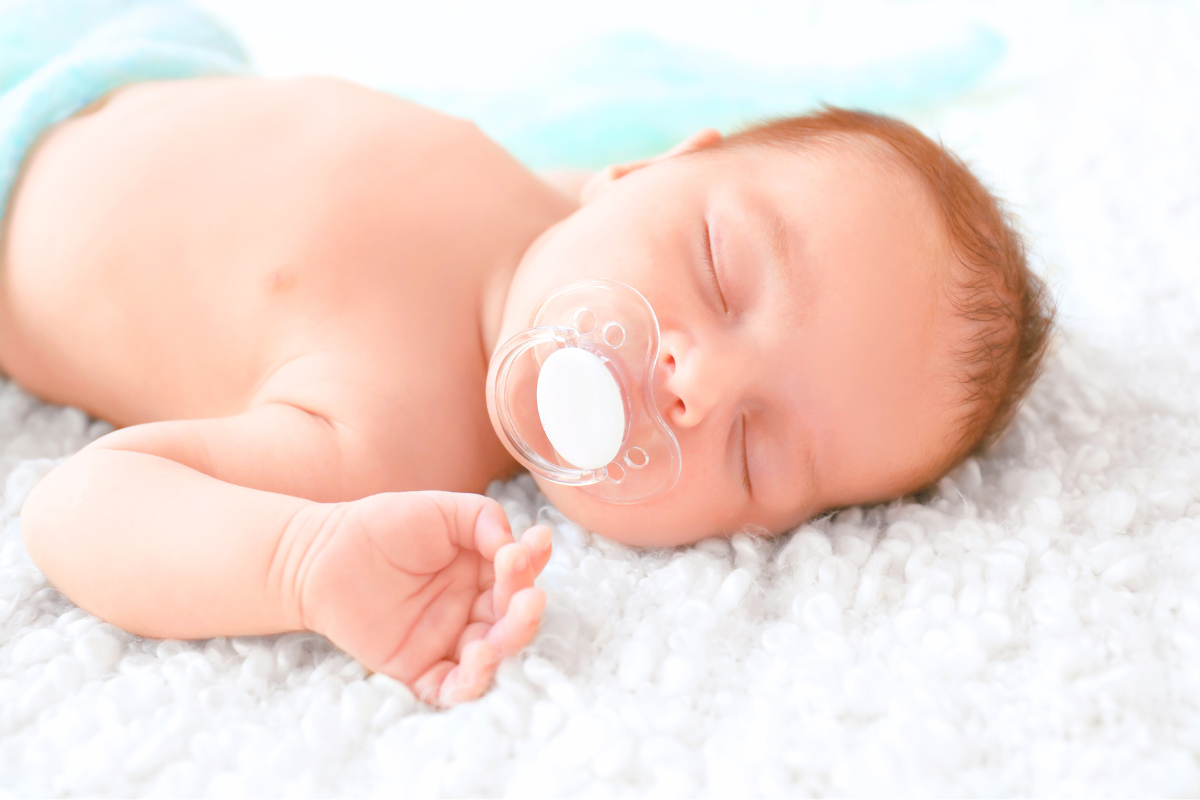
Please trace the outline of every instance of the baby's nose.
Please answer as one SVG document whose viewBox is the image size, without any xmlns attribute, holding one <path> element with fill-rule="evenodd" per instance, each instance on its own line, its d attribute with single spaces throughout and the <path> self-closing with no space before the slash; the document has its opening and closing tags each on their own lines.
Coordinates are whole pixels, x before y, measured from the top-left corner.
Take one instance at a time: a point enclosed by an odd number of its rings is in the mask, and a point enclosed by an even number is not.
<svg viewBox="0 0 1200 800">
<path fill-rule="evenodd" d="M 660 346 L 656 392 L 656 400 L 660 412 L 671 425 L 678 428 L 690 428 L 700 424 L 736 387 L 737 371 L 733 359 L 708 347 L 701 347 L 680 336 L 665 331 Z"/>
</svg>

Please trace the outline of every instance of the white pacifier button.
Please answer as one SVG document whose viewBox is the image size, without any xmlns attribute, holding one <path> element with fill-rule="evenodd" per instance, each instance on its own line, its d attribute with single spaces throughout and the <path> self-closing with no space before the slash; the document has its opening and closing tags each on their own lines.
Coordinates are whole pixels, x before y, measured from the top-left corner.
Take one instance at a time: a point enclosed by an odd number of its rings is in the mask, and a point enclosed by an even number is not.
<svg viewBox="0 0 1200 800">
<path fill-rule="evenodd" d="M 560 456 L 576 467 L 584 469 L 599 469 L 615 459 L 622 443 L 626 425 L 624 404 L 618 384 L 600 357 L 589 351 L 574 346 L 554 351 L 544 362 L 539 373 L 537 387 L 537 404 L 541 423 L 550 443 Z"/>
</svg>

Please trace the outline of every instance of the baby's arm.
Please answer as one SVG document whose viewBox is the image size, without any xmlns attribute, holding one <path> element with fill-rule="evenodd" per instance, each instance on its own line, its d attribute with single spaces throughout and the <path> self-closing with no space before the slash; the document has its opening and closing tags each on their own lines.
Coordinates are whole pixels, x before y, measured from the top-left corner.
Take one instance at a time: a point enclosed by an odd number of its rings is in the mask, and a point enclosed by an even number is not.
<svg viewBox="0 0 1200 800">
<path fill-rule="evenodd" d="M 30 553 L 54 585 L 82 607 L 133 632 L 154 637 L 192 638 L 312 629 L 324 634 L 367 666 L 407 682 L 423 694 L 451 703 L 482 692 L 500 658 L 523 647 L 535 633 L 544 597 L 531 583 L 549 555 L 548 530 L 534 529 L 517 545 L 497 504 L 481 496 L 440 493 L 382 493 L 351 502 L 315 502 L 358 496 L 353 490 L 370 476 L 337 426 L 295 407 L 275 403 L 233 418 L 156 423 L 119 430 L 99 440 L 48 474 L 30 495 L 22 512 L 22 532 Z"/>
</svg>

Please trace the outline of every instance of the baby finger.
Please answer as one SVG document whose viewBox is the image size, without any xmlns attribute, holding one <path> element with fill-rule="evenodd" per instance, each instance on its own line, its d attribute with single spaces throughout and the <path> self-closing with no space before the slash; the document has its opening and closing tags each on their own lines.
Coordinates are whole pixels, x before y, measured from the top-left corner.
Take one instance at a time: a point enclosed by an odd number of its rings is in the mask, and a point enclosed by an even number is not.
<svg viewBox="0 0 1200 800">
<path fill-rule="evenodd" d="M 461 662 L 463 652 L 470 643 L 484 638 L 491 625 L 485 622 L 475 622 L 468 625 L 463 631 L 455 648 L 454 656 L 454 660 Z"/>
<path fill-rule="evenodd" d="M 445 675 L 438 693 L 438 700 L 442 705 L 449 706 L 480 697 L 491 682 L 499 657 L 494 648 L 486 640 L 478 640 L 471 643 L 464 648 L 458 665 Z"/>
<path fill-rule="evenodd" d="M 497 617 L 494 611 L 493 594 L 493 588 L 489 588 L 479 594 L 472 606 L 468 621 L 471 623 L 486 623 L 490 625 L 496 621 Z"/>
<path fill-rule="evenodd" d="M 506 614 L 489 629 L 485 640 L 493 645 L 496 651 L 504 656 L 515 654 L 531 642 L 537 632 L 546 600 L 545 593 L 539 589 L 531 587 L 520 590 L 512 597 Z"/>
<path fill-rule="evenodd" d="M 497 552 L 494 564 L 496 576 L 492 589 L 492 608 L 494 617 L 498 619 L 506 613 L 511 597 L 517 592 L 532 585 L 535 575 L 532 561 L 526 548 L 516 542 L 503 547 Z"/>
<path fill-rule="evenodd" d="M 410 687 L 414 693 L 422 702 L 432 705 L 440 704 L 439 694 L 446 678 L 457 667 L 453 661 L 443 660 L 436 663 L 423 674 L 411 683 Z"/>
<path fill-rule="evenodd" d="M 533 562 L 535 575 L 540 574 L 550 559 L 552 552 L 552 530 L 546 525 L 537 525 L 527 530 L 522 536 L 519 543 L 527 549 Z"/>
</svg>

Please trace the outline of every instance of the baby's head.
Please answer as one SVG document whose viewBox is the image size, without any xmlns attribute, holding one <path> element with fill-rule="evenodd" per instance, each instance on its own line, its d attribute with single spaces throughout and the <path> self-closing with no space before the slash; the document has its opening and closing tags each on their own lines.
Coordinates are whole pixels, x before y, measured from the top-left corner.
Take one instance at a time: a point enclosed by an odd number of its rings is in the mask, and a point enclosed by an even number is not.
<svg viewBox="0 0 1200 800">
<path fill-rule="evenodd" d="M 724 138 L 704 131 L 660 159 L 610 168 L 591 181 L 579 210 L 541 236 L 518 267 L 507 295 L 500 341 L 525 328 L 540 297 L 564 283 L 585 278 L 616 280 L 637 288 L 654 308 L 662 331 L 655 401 L 682 448 L 683 472 L 673 490 L 633 506 L 612 505 L 582 490 L 539 480 L 540 488 L 563 513 L 590 529 L 631 545 L 675 545 L 750 527 L 779 533 L 828 508 L 895 498 L 926 487 L 1003 429 L 1036 375 L 1053 317 L 1044 285 L 1027 267 L 1021 242 L 998 203 L 957 158 L 904 122 L 874 115 L 833 109 L 770 123 Z"/>
</svg>

